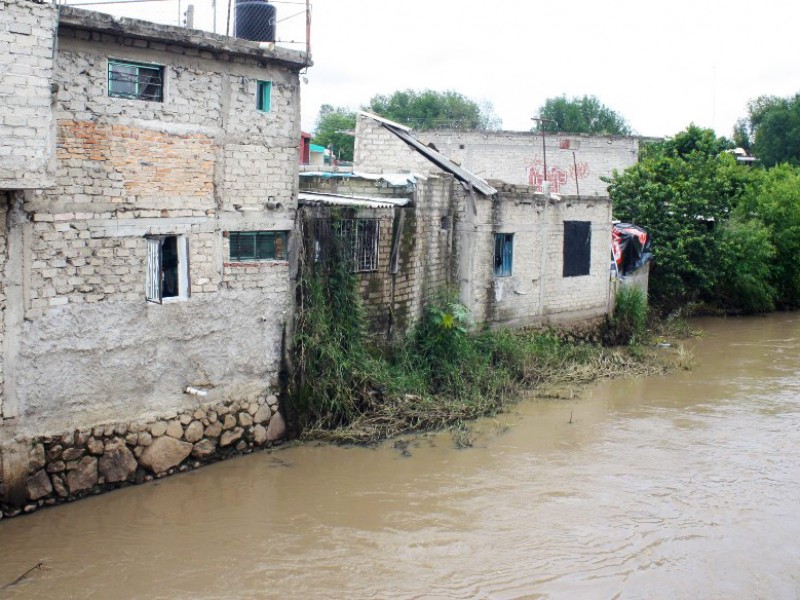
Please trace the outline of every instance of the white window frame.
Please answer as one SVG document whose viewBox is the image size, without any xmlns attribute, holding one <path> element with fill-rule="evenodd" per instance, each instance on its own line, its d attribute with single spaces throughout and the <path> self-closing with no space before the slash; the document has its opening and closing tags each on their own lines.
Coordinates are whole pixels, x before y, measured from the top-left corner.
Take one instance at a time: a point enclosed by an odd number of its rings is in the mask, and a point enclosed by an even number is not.
<svg viewBox="0 0 800 600">
<path fill-rule="evenodd" d="M 147 252 L 145 298 L 147 302 L 161 304 L 188 300 L 190 293 L 189 262 L 189 254 L 188 239 L 186 235 L 176 234 L 166 234 L 164 235 L 150 235 L 146 236 L 148 247 Z M 175 237 L 178 257 L 178 295 L 169 297 L 163 297 L 162 247 L 165 239 L 170 237 Z"/>
</svg>

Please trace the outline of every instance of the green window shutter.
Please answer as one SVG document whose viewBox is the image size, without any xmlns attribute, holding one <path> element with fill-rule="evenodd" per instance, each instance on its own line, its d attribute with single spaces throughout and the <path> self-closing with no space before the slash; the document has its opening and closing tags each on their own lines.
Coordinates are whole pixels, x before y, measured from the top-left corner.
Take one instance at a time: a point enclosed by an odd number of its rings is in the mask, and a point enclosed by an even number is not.
<svg viewBox="0 0 800 600">
<path fill-rule="evenodd" d="M 266 112 L 270 112 L 271 108 L 271 95 L 272 81 L 258 81 L 257 83 L 256 106 L 259 111 Z"/>
</svg>

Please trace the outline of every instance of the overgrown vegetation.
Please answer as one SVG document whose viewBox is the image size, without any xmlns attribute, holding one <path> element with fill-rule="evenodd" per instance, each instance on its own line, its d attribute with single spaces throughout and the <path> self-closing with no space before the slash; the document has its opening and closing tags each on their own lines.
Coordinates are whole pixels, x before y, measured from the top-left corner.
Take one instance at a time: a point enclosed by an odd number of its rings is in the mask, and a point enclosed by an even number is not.
<svg viewBox="0 0 800 600">
<path fill-rule="evenodd" d="M 742 167 L 725 150 L 729 142 L 710 131 L 691 126 L 673 138 L 644 147 L 638 164 L 610 179 L 609 194 L 612 199 L 615 217 L 642 227 L 652 235 L 654 259 L 650 279 L 650 302 L 660 313 L 667 314 L 687 305 L 701 305 L 727 313 L 756 313 L 800 306 L 800 267 L 796 257 L 800 255 L 800 170 L 785 164 L 767 171 Z"/>
<path fill-rule="evenodd" d="M 610 345 L 619 345 L 624 344 L 635 345 L 644 341 L 647 333 L 648 309 L 647 299 L 644 290 L 637 286 L 622 286 L 617 290 L 614 310 L 604 329 L 606 343 Z"/>
<path fill-rule="evenodd" d="M 295 367 L 294 398 L 303 437 L 360 443 L 370 442 L 405 432 L 460 426 L 457 437 L 466 445 L 468 434 L 461 423 L 481 416 L 496 414 L 523 389 L 566 386 L 624 374 L 652 374 L 666 371 L 667 363 L 581 341 L 567 341 L 555 331 L 475 330 L 464 307 L 448 296 L 429 306 L 420 324 L 404 339 L 391 348 L 379 352 L 370 342 L 355 277 L 351 274 L 346 260 L 336 259 L 336 248 L 329 255 L 306 264 L 300 286 L 299 314 L 294 344 Z M 627 336 L 642 335 L 643 327 L 639 298 L 633 292 L 619 311 L 617 325 L 626 327 Z"/>
</svg>

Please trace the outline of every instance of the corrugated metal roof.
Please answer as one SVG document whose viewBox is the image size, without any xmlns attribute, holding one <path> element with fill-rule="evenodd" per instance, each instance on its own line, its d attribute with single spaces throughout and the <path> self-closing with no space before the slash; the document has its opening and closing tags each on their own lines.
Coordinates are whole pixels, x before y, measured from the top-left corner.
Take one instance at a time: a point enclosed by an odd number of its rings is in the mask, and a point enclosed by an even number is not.
<svg viewBox="0 0 800 600">
<path fill-rule="evenodd" d="M 312 204 L 317 203 L 331 205 L 350 206 L 366 208 L 390 208 L 406 206 L 410 202 L 408 198 L 396 197 L 373 197 L 333 194 L 327 193 L 309 192 L 305 191 L 299 193 L 299 200 L 304 204 Z"/>
<path fill-rule="evenodd" d="M 414 149 L 443 170 L 452 174 L 461 181 L 471 186 L 482 194 L 489 196 L 496 194 L 497 190 L 492 187 L 484 180 L 473 173 L 457 165 L 440 153 L 416 140 L 410 133 L 410 129 L 406 127 L 365 111 L 358 111 L 362 114 L 375 120 Z"/>
</svg>

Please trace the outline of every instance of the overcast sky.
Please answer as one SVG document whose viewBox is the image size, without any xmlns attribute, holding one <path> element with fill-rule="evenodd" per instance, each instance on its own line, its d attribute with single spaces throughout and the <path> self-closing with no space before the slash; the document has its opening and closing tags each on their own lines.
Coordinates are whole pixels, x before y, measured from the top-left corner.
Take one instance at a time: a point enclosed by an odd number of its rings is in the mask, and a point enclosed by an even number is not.
<svg viewBox="0 0 800 600">
<path fill-rule="evenodd" d="M 672 135 L 693 122 L 729 136 L 735 120 L 745 115 L 748 100 L 764 94 L 787 96 L 800 91 L 800 49 L 797 44 L 800 15 L 800 2 L 781 1 L 705 0 L 642 1 L 576 0 L 569 2 L 522 2 L 511 0 L 409 0 L 390 2 L 375 0 L 315 0 L 312 12 L 312 54 L 315 65 L 309 69 L 302 87 L 302 129 L 312 131 L 321 103 L 359 108 L 377 93 L 387 94 L 400 89 L 456 90 L 471 98 L 490 101 L 506 130 L 527 130 L 546 97 L 591 94 L 626 118 L 635 133 L 651 136 Z M 304 39 L 304 17 L 294 17 L 278 24 L 278 39 Z M 196 0 L 197 23 L 209 28 L 211 0 Z M 277 3 L 279 19 L 303 10 L 302 4 Z M 224 0 L 218 0 L 219 28 L 224 28 Z"/>
</svg>

